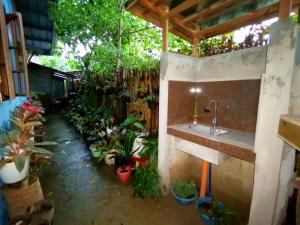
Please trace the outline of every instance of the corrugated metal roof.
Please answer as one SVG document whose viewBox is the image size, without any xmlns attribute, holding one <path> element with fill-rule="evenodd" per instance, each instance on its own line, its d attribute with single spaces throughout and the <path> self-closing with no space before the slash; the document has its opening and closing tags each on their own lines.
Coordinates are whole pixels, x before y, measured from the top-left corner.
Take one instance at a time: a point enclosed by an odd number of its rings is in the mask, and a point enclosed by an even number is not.
<svg viewBox="0 0 300 225">
<path fill-rule="evenodd" d="M 51 54 L 53 44 L 54 34 L 54 27 L 52 22 L 49 17 L 48 10 L 49 2 L 54 0 L 15 0 L 16 11 L 22 12 L 25 37 L 27 49 L 30 51 L 35 51 L 40 54 L 47 55 Z"/>
</svg>

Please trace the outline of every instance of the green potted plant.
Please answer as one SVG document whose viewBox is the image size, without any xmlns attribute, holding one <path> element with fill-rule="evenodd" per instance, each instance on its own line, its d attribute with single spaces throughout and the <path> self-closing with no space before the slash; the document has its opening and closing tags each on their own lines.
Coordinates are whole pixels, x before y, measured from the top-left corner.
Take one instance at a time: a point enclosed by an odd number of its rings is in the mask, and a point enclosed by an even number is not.
<svg viewBox="0 0 300 225">
<path fill-rule="evenodd" d="M 144 142 L 144 147 L 143 149 L 140 153 L 141 156 L 146 157 L 146 155 L 149 159 L 149 163 L 147 165 L 143 166 L 144 165 L 139 165 L 136 169 L 134 178 L 133 182 L 134 194 L 142 198 L 147 197 L 158 197 L 161 195 L 160 178 L 158 172 L 158 141 L 157 137 L 147 137 L 147 138 Z"/>
<path fill-rule="evenodd" d="M 9 132 L 3 134 L 2 139 L 2 147 L 0 148 L 0 152 L 2 156 L 0 160 L 0 176 L 4 183 L 14 183 L 19 181 L 25 178 L 28 172 L 29 168 L 30 155 L 34 153 L 37 154 L 47 154 L 51 155 L 52 153 L 41 147 L 48 145 L 57 145 L 53 142 L 45 142 L 35 143 L 33 137 L 34 126 L 42 125 L 41 121 L 43 117 L 39 114 L 43 112 L 36 103 L 32 101 L 28 101 L 22 105 L 13 116 L 12 121 L 14 125 L 15 129 Z"/>
<path fill-rule="evenodd" d="M 198 209 L 201 216 L 201 218 L 206 224 L 213 225 L 232 225 L 237 224 L 237 217 L 235 213 L 233 212 L 231 208 L 220 201 L 214 198 L 210 197 L 203 197 L 205 198 L 201 198 L 198 200 L 196 205 Z"/>
<path fill-rule="evenodd" d="M 150 95 L 146 96 L 144 99 L 143 97 L 144 102 L 145 102 L 147 103 L 149 108 L 153 110 L 156 109 L 157 105 L 158 107 L 158 103 L 157 99 L 155 95 Z"/>
<path fill-rule="evenodd" d="M 129 103 L 133 101 L 134 100 L 134 96 L 128 87 L 124 87 L 121 91 L 119 95 L 120 98 L 125 100 L 125 102 Z"/>
<path fill-rule="evenodd" d="M 117 134 L 114 138 L 114 143 L 113 147 L 116 151 L 114 155 L 115 161 L 118 167 L 117 169 L 117 173 L 119 178 L 122 183 L 126 183 L 131 178 L 132 166 L 131 168 L 132 149 L 134 141 L 137 136 L 136 132 L 132 131 L 126 131 L 128 132 Z"/>
<path fill-rule="evenodd" d="M 172 193 L 175 198 L 177 202 L 183 205 L 189 205 L 193 203 L 197 199 L 198 195 L 198 191 L 196 186 L 194 182 L 192 181 L 188 181 L 190 182 L 177 182 L 173 185 L 172 189 Z"/>
<path fill-rule="evenodd" d="M 140 135 L 145 129 L 143 125 L 140 121 L 139 116 L 135 114 L 131 114 L 126 118 L 114 132 L 110 140 L 108 145 L 108 149 L 114 151 L 106 151 L 111 154 L 115 161 L 117 168 L 117 173 L 121 182 L 126 183 L 131 177 L 132 163 L 132 155 L 138 150 L 133 150 L 134 141 L 138 135 Z"/>
<path fill-rule="evenodd" d="M 139 87 L 137 90 L 137 94 L 138 98 L 142 98 L 141 99 L 147 96 L 148 92 L 148 89 L 145 87 Z"/>
</svg>

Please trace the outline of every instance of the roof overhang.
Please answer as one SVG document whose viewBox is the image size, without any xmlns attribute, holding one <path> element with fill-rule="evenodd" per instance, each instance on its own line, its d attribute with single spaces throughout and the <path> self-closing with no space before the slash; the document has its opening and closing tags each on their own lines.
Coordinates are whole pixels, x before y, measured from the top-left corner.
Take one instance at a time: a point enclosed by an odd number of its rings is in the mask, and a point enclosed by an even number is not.
<svg viewBox="0 0 300 225">
<path fill-rule="evenodd" d="M 54 29 L 53 22 L 50 20 L 48 12 L 49 6 L 49 2 L 53 2 L 53 0 L 32 0 L 28 1 L 20 0 L 15 0 L 16 10 L 22 14 L 25 38 L 26 43 L 26 47 L 29 52 L 33 52 L 44 55 L 49 55 L 51 54 L 54 41 Z"/>
<path fill-rule="evenodd" d="M 252 0 L 130 0 L 127 5 L 127 10 L 135 15 L 144 19 L 162 28 L 163 19 L 169 18 L 169 31 L 179 36 L 188 41 L 192 42 L 193 39 L 205 39 L 230 32 L 245 26 L 261 22 L 267 19 L 278 15 L 280 5 L 279 0 L 266 0 L 262 1 Z M 300 4 L 300 0 L 293 0 L 293 7 L 296 7 Z"/>
</svg>

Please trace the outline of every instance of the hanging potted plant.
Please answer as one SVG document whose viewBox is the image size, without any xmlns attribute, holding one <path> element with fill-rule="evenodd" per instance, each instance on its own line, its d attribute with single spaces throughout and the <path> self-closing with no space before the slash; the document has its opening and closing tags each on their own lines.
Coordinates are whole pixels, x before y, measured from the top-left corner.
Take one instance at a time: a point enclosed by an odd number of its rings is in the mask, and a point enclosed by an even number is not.
<svg viewBox="0 0 300 225">
<path fill-rule="evenodd" d="M 190 181 L 188 182 L 177 182 L 173 185 L 172 190 L 172 194 L 175 198 L 177 202 L 183 205 L 189 205 L 193 203 L 194 203 L 198 196 L 198 191 L 196 186 L 194 182 Z"/>
<path fill-rule="evenodd" d="M 156 96 L 154 95 L 148 95 L 150 96 L 146 96 L 143 100 L 145 100 L 143 101 L 147 103 L 149 108 L 152 110 L 156 109 L 157 105 L 158 107 L 158 102 Z"/>
<path fill-rule="evenodd" d="M 137 90 L 137 94 L 138 98 L 141 98 L 142 99 L 147 96 L 148 91 L 147 88 L 143 87 L 139 87 Z"/>
<path fill-rule="evenodd" d="M 124 100 L 126 101 L 124 102 L 131 103 L 133 100 L 134 102 L 134 97 L 133 93 L 131 93 L 128 87 L 124 87 L 120 92 L 119 97 Z"/>
</svg>

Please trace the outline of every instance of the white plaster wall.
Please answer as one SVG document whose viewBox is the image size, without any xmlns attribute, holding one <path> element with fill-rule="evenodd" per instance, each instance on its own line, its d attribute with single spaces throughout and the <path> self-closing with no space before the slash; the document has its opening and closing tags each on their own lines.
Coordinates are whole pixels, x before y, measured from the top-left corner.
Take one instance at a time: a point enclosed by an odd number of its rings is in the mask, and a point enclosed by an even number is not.
<svg viewBox="0 0 300 225">
<path fill-rule="evenodd" d="M 236 80 L 259 79 L 265 70 L 266 52 L 266 47 L 257 47 L 224 54 L 205 58 L 197 58 L 193 57 L 169 52 L 162 54 L 160 64 L 160 82 L 159 127 L 159 157 L 158 159 L 159 171 L 161 178 L 161 182 L 166 191 L 170 186 L 170 142 L 168 134 L 167 136 L 168 96 L 168 84 L 169 80 L 194 82 L 199 81 L 215 81 Z"/>
<path fill-rule="evenodd" d="M 197 59 L 196 78 L 196 82 L 207 81 L 245 80 L 254 79 L 260 79 L 262 74 L 265 72 L 266 56 L 267 47 L 256 47 L 254 48 L 250 48 L 228 53 L 208 57 Z"/>
<path fill-rule="evenodd" d="M 159 173 L 161 177 L 161 183 L 165 192 L 168 192 L 170 185 L 170 144 L 169 137 L 167 133 L 168 102 L 168 84 L 169 80 L 194 81 L 195 79 L 195 58 L 183 55 L 172 53 L 163 53 L 161 57 L 160 66 L 160 90 L 159 103 L 159 142 L 158 165 Z"/>
<path fill-rule="evenodd" d="M 254 183 L 253 195 L 249 221 L 249 225 L 263 225 L 280 224 L 279 220 L 276 221 L 276 208 L 281 210 L 284 206 L 282 204 L 287 198 L 286 192 L 287 190 L 287 181 L 283 179 L 281 184 L 279 178 L 282 170 L 289 171 L 291 166 L 289 162 L 282 164 L 283 141 L 278 136 L 278 130 L 280 115 L 289 113 L 289 106 L 291 86 L 295 63 L 295 49 L 296 33 L 294 28 L 294 24 L 291 20 L 290 22 L 278 22 L 272 25 L 270 29 L 271 44 L 268 49 L 267 57 L 266 72 L 262 75 L 260 97 L 258 111 L 255 144 L 254 149 L 256 153 L 256 159 Z M 276 200 L 280 192 L 283 199 Z M 283 176 L 290 175 L 284 171 Z M 287 154 L 286 157 L 288 159 L 292 157 Z"/>
<path fill-rule="evenodd" d="M 161 57 L 160 66 L 160 74 L 162 80 L 162 78 L 165 80 L 190 81 L 194 82 L 195 80 L 196 68 L 196 58 L 184 55 L 169 52 L 167 53 L 163 53 Z"/>
<path fill-rule="evenodd" d="M 286 213 L 287 209 L 287 196 L 291 196 L 293 191 L 294 177 L 294 172 L 295 156 L 296 152 L 295 149 L 287 144 L 284 144 L 282 160 L 279 182 L 279 189 L 277 197 L 275 217 L 274 224 L 280 224 L 285 218 Z M 296 48 L 296 66 L 294 67 L 294 71 L 291 86 L 290 106 L 289 110 L 291 114 L 300 114 L 300 54 L 300 39 L 297 37 Z M 297 29 L 298 37 L 300 37 L 299 32 L 300 32 L 299 27 Z"/>
</svg>

